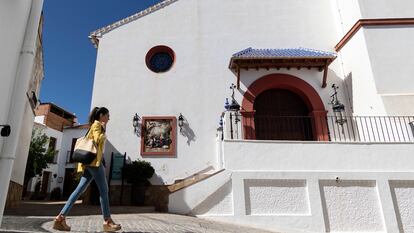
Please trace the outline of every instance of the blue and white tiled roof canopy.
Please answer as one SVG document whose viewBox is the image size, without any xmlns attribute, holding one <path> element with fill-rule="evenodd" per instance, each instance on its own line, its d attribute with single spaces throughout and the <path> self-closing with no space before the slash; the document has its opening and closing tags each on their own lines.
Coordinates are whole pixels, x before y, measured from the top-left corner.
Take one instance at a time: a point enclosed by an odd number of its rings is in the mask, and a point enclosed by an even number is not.
<svg viewBox="0 0 414 233">
<path fill-rule="evenodd" d="M 253 68 L 257 69 L 264 68 L 268 70 L 273 67 L 277 69 L 284 68 L 288 69 L 295 68 L 299 69 L 305 67 L 309 69 L 315 68 L 319 71 L 324 71 L 323 78 L 322 87 L 326 87 L 327 83 L 327 72 L 329 64 L 333 62 L 337 56 L 337 54 L 333 52 L 328 52 L 312 49 L 299 47 L 301 48 L 270 49 L 258 49 L 248 48 L 232 55 L 230 61 L 229 68 L 237 77 L 237 86 L 239 89 L 240 77 L 240 69 L 246 69 Z"/>
<path fill-rule="evenodd" d="M 233 54 L 232 58 L 336 58 L 336 53 L 317 50 L 306 48 L 300 48 L 302 47 L 297 48 L 275 49 L 254 49 L 250 47 L 237 53 Z"/>
</svg>

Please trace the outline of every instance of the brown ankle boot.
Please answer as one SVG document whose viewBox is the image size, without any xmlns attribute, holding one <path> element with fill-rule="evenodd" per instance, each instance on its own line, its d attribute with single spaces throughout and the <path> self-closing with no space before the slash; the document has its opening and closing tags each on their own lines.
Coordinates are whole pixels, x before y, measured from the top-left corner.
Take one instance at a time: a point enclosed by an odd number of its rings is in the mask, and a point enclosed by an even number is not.
<svg viewBox="0 0 414 233">
<path fill-rule="evenodd" d="M 64 217 L 58 217 L 60 218 L 55 218 L 54 221 L 53 229 L 61 231 L 69 231 L 71 230 L 70 226 L 67 225 Z"/>
<path fill-rule="evenodd" d="M 105 222 L 103 225 L 103 231 L 106 232 L 113 232 L 117 231 L 121 229 L 121 225 L 119 224 L 115 224 L 111 218 L 110 220 Z"/>
</svg>

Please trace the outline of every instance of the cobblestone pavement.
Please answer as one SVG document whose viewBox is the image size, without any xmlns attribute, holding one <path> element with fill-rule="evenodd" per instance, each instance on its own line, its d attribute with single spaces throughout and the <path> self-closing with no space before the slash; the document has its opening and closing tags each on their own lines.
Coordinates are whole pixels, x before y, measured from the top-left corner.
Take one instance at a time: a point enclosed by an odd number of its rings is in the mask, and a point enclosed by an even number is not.
<svg viewBox="0 0 414 233">
<path fill-rule="evenodd" d="M 151 233 L 270 233 L 270 232 L 262 230 L 224 223 L 214 222 L 192 217 L 178 215 L 157 213 L 149 213 L 147 214 L 116 214 L 112 216 L 114 221 L 122 225 L 122 232 Z M 53 216 L 4 216 L 2 225 L 0 232 L 59 232 L 52 229 L 53 221 Z M 72 228 L 72 232 L 102 232 L 102 215 L 90 215 L 88 216 L 76 216 L 67 218 L 67 222 Z"/>
<path fill-rule="evenodd" d="M 152 212 L 151 208 L 141 207 L 132 207 L 116 206 L 112 208 L 112 216 L 114 220 L 122 225 L 122 232 L 151 233 L 270 233 L 269 231 L 213 221 L 187 216 Z M 61 204 L 57 205 L 37 204 L 29 203 L 14 209 L 6 210 L 2 225 L 0 228 L 0 232 L 11 232 L 15 233 L 28 232 L 59 232 L 52 229 L 53 221 L 53 215 L 58 212 Z M 67 222 L 72 228 L 72 232 L 102 232 L 102 217 L 99 213 L 99 206 L 88 206 L 77 204 L 73 209 L 71 216 L 67 217 Z M 151 212 L 149 213 L 141 213 L 143 212 Z"/>
</svg>

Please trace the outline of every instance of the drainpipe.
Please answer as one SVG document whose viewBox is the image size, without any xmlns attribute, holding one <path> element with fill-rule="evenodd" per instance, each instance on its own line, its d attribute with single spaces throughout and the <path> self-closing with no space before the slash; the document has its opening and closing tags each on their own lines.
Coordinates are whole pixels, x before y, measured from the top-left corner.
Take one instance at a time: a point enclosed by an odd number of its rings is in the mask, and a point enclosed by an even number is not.
<svg viewBox="0 0 414 233">
<path fill-rule="evenodd" d="M 26 95 L 32 76 L 34 62 L 36 49 L 36 42 L 43 3 L 43 0 L 32 0 L 30 12 L 25 31 L 24 38 L 20 53 L 19 60 L 11 98 L 7 122 L 11 126 L 12 131 L 9 137 L 5 138 L 0 156 L 0 226 L 2 221 L 5 204 L 7 196 L 10 179 L 16 152 L 19 142 L 19 136 L 23 123 L 23 117 L 26 104 L 28 100 Z"/>
</svg>

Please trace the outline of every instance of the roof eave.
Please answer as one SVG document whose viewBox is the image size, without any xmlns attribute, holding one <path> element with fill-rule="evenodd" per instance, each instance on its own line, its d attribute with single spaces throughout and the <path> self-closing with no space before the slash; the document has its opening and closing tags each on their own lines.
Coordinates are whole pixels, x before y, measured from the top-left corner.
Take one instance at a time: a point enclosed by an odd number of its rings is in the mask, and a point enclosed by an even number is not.
<svg viewBox="0 0 414 233">
<path fill-rule="evenodd" d="M 90 34 L 88 37 L 91 42 L 94 46 L 96 48 L 98 48 L 99 44 L 99 40 L 98 36 L 94 34 Z"/>
<path fill-rule="evenodd" d="M 299 57 L 251 57 L 253 58 L 246 57 L 242 58 L 236 57 L 232 57 L 230 60 L 228 68 L 233 71 L 234 70 L 234 66 L 236 65 L 239 66 L 235 62 L 239 60 L 278 60 L 287 59 L 291 60 L 296 59 L 318 59 L 325 60 L 327 61 L 327 65 L 329 65 L 335 60 L 337 56 L 311 57 L 301 57 L 297 56 Z"/>
<path fill-rule="evenodd" d="M 89 38 L 90 38 L 93 45 L 97 48 L 99 43 L 99 39 L 96 39 L 97 36 L 101 37 L 105 34 L 132 21 L 136 20 L 145 16 L 161 9 L 179 0 L 165 0 L 136 13 L 128 17 L 124 18 L 104 27 L 98 29 L 90 33 Z M 95 37 L 96 40 L 92 40 L 91 38 Z"/>
</svg>

